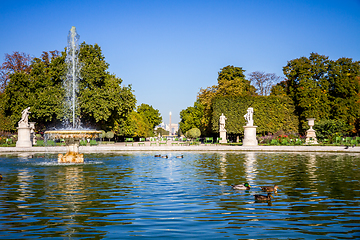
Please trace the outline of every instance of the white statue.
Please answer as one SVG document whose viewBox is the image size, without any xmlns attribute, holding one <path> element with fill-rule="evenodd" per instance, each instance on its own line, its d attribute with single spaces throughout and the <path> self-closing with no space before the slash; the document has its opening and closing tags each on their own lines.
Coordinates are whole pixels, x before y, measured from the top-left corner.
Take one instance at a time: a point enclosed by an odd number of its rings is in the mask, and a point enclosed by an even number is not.
<svg viewBox="0 0 360 240">
<path fill-rule="evenodd" d="M 253 109 L 254 108 L 250 107 L 247 109 L 247 113 L 244 116 L 245 119 L 247 123 L 246 126 L 253 126 Z"/>
<path fill-rule="evenodd" d="M 219 120 L 220 126 L 220 131 L 226 131 L 225 126 L 225 120 L 228 119 L 224 116 L 223 112 L 222 115 L 221 115 Z"/>
<path fill-rule="evenodd" d="M 28 117 L 31 112 L 29 111 L 30 109 L 30 107 L 27 108 L 22 111 L 22 115 L 21 119 L 18 123 L 19 127 L 29 127 L 28 118 Z"/>
</svg>

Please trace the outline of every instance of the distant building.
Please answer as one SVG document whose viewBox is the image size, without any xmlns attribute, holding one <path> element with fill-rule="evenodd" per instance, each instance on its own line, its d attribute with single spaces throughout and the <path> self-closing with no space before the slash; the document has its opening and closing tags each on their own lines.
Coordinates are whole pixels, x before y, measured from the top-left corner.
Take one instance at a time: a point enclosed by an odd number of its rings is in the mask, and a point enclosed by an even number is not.
<svg viewBox="0 0 360 240">
<path fill-rule="evenodd" d="M 163 121 L 162 123 L 156 126 L 155 126 L 154 130 L 157 130 L 158 128 L 162 128 L 166 130 L 167 131 L 169 131 L 170 135 L 175 135 L 179 129 L 179 124 L 175 123 L 173 123 L 172 122 L 171 127 L 170 129 L 170 124 L 165 124 Z"/>
</svg>

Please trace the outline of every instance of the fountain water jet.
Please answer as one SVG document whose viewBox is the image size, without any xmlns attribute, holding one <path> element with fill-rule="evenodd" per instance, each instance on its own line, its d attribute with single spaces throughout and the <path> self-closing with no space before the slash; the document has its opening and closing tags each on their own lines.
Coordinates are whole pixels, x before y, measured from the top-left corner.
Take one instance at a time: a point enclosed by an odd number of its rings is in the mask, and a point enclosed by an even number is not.
<svg viewBox="0 0 360 240">
<path fill-rule="evenodd" d="M 67 152 L 65 155 L 61 154 L 58 155 L 58 163 L 83 163 L 84 161 L 83 154 L 79 154 L 79 144 L 81 139 L 96 138 L 102 131 L 90 130 L 81 130 L 81 122 L 79 117 L 80 113 L 80 109 L 78 105 L 77 96 L 79 91 L 78 87 L 78 83 L 81 77 L 80 76 L 81 65 L 78 58 L 79 52 L 79 36 L 74 25 L 69 32 L 68 39 L 68 45 L 66 51 L 67 52 L 66 63 L 68 71 L 67 72 L 66 77 L 63 81 L 63 85 L 65 90 L 64 113 L 63 123 L 66 130 L 56 130 L 46 131 L 45 133 L 49 138 L 56 139 L 64 139 L 67 148 Z"/>
</svg>

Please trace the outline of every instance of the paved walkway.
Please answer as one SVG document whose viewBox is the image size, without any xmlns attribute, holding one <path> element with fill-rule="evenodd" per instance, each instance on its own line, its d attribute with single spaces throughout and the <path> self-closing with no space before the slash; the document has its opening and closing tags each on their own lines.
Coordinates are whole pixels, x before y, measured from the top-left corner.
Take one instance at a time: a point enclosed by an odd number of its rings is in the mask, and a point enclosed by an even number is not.
<svg viewBox="0 0 360 240">
<path fill-rule="evenodd" d="M 146 142 L 143 146 L 135 142 L 132 146 L 125 146 L 125 143 L 106 144 L 102 144 L 95 146 L 81 146 L 79 150 L 82 153 L 93 153 L 116 152 L 124 152 L 147 151 L 180 151 L 184 152 L 189 151 L 248 151 L 281 152 L 343 152 L 360 153 L 360 146 L 354 147 L 350 147 L 347 149 L 343 146 L 273 146 L 260 146 L 248 147 L 240 146 L 218 145 L 213 144 L 207 145 L 202 144 L 197 146 L 182 146 L 169 144 L 158 146 L 150 146 L 150 142 Z M 66 153 L 66 147 L 62 146 L 58 146 L 56 147 L 37 147 L 27 148 L 5 147 L 0 147 L 0 153 L 34 152 L 51 152 L 58 153 L 56 152 Z"/>
</svg>

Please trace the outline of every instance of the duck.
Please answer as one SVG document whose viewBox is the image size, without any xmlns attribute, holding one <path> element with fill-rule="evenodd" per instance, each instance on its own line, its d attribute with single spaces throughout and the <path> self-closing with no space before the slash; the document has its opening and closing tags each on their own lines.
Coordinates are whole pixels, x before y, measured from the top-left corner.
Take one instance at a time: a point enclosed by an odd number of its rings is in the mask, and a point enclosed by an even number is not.
<svg viewBox="0 0 360 240">
<path fill-rule="evenodd" d="M 179 156 L 176 156 L 176 158 L 183 158 L 183 155 Z"/>
<path fill-rule="evenodd" d="M 272 194 L 270 193 L 268 193 L 266 197 L 266 195 L 262 195 L 258 194 L 254 195 L 256 201 L 257 200 L 264 200 L 262 201 L 267 200 L 271 200 L 271 198 L 273 198 Z"/>
<path fill-rule="evenodd" d="M 161 156 L 161 158 L 168 158 L 167 154 L 166 156 Z"/>
<path fill-rule="evenodd" d="M 0 182 L 3 178 L 1 172 L 0 174 Z"/>
<path fill-rule="evenodd" d="M 160 153 L 159 155 L 155 155 L 154 157 L 161 157 Z"/>
<path fill-rule="evenodd" d="M 245 183 L 242 185 L 243 184 L 235 185 L 231 185 L 233 189 L 240 190 L 250 190 L 251 185 L 250 187 L 249 183 Z"/>
<path fill-rule="evenodd" d="M 276 192 L 278 188 L 278 185 L 274 185 L 273 187 L 269 186 L 261 186 L 259 187 L 263 190 L 261 191 L 272 192 Z"/>
</svg>

